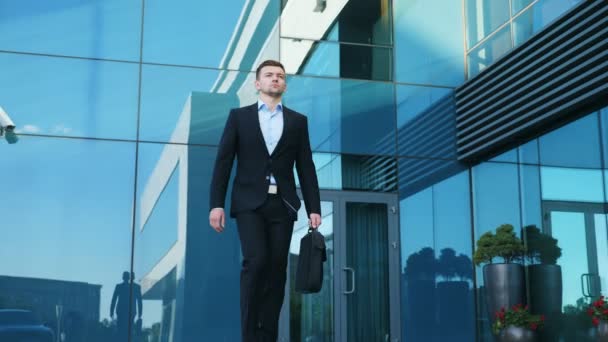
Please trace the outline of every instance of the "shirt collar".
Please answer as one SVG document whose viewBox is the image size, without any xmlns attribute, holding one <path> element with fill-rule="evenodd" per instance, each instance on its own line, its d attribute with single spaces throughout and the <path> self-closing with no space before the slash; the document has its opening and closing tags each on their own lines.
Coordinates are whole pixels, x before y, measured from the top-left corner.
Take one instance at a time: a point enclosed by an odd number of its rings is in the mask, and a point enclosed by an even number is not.
<svg viewBox="0 0 608 342">
<path fill-rule="evenodd" d="M 260 99 L 258 99 L 258 110 L 262 110 L 263 109 L 268 110 L 268 106 Z M 275 111 L 282 111 L 283 108 L 282 103 L 283 102 L 279 102 L 276 107 Z"/>
</svg>

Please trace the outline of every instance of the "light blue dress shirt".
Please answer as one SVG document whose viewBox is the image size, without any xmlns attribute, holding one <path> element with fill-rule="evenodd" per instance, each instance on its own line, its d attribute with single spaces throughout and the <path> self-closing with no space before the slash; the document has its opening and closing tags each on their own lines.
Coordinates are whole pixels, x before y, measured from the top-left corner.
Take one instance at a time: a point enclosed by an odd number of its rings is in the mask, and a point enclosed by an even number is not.
<svg viewBox="0 0 608 342">
<path fill-rule="evenodd" d="M 269 154 L 272 154 L 278 143 L 283 132 L 284 121 L 283 116 L 283 108 L 282 103 L 277 104 L 274 111 L 271 112 L 266 104 L 262 101 L 258 99 L 258 117 L 260 126 L 267 149 Z M 276 181 L 271 173 L 270 178 L 270 184 L 276 184 Z"/>
</svg>

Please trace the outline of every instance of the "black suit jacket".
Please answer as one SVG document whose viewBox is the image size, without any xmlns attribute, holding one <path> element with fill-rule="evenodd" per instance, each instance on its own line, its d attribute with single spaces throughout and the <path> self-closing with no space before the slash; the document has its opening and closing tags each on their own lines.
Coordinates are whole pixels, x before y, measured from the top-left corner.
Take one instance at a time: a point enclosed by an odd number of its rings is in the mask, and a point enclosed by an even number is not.
<svg viewBox="0 0 608 342">
<path fill-rule="evenodd" d="M 210 188 L 210 208 L 224 208 L 226 191 L 235 155 L 237 159 L 236 175 L 233 184 L 230 214 L 233 218 L 240 212 L 253 210 L 262 205 L 268 195 L 269 177 L 271 173 L 276 180 L 281 197 L 285 202 L 291 217 L 296 220 L 300 202 L 296 192 L 293 168 L 295 163 L 308 216 L 313 213 L 321 214 L 319 190 L 315 166 L 313 162 L 309 139 L 307 117 L 283 106 L 284 125 L 282 135 L 272 154 L 269 155 L 259 123 L 257 103 L 249 106 L 231 110 L 220 142 Z"/>
</svg>

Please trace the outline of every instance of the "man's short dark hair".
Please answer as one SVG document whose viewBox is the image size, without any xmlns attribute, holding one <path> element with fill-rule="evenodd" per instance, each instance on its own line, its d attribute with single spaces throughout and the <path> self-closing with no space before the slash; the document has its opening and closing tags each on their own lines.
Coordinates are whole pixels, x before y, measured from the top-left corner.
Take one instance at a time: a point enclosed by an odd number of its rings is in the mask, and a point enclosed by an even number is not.
<svg viewBox="0 0 608 342">
<path fill-rule="evenodd" d="M 257 67 L 256 72 L 256 80 L 259 79 L 259 74 L 263 67 L 270 66 L 280 67 L 283 71 L 284 73 L 285 71 L 285 69 L 283 65 L 279 61 L 273 60 L 265 60 Z"/>
</svg>

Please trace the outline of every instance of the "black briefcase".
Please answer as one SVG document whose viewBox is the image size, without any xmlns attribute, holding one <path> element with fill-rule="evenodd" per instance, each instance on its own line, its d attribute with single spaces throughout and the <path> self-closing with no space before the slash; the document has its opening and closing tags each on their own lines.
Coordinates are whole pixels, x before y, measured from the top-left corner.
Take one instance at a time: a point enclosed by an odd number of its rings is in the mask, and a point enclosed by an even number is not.
<svg viewBox="0 0 608 342">
<path fill-rule="evenodd" d="M 300 240 L 300 250 L 296 274 L 295 291 L 301 293 L 315 293 L 320 291 L 322 287 L 323 277 L 323 264 L 327 259 L 325 241 L 323 235 L 316 230 L 309 229 L 308 233 Z"/>
</svg>

